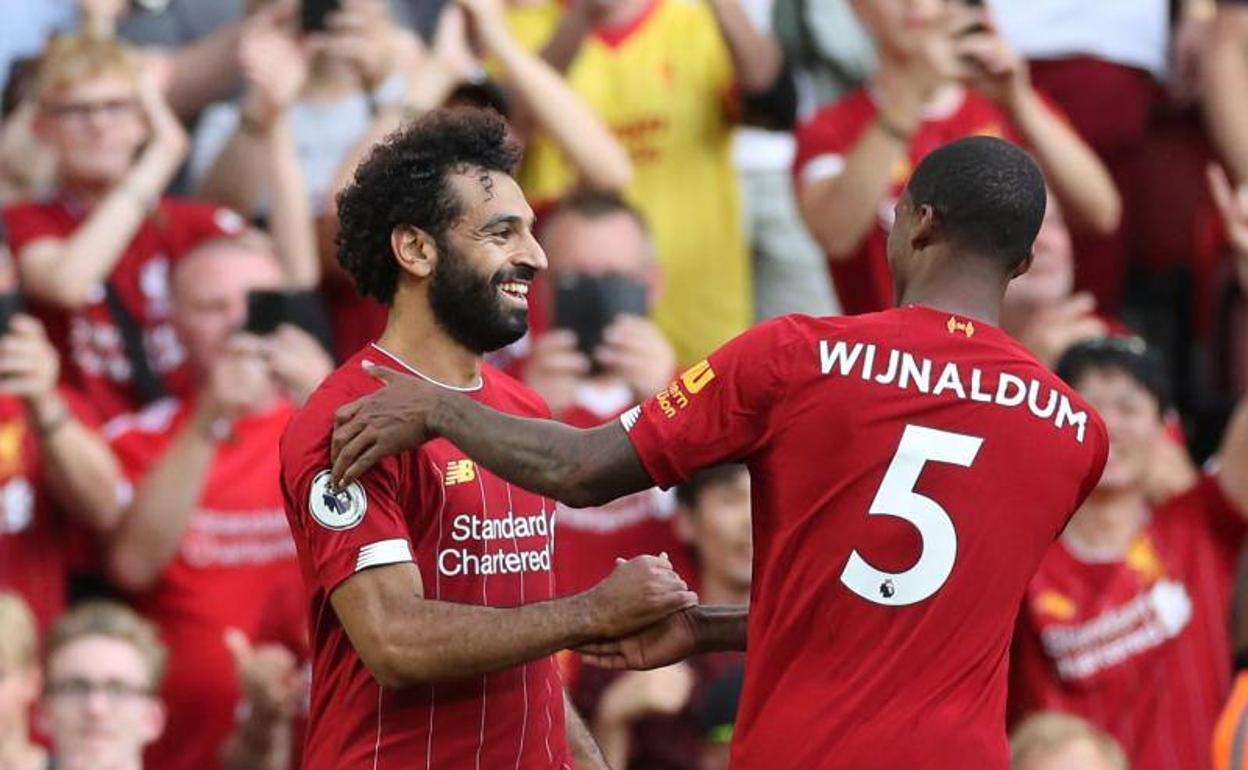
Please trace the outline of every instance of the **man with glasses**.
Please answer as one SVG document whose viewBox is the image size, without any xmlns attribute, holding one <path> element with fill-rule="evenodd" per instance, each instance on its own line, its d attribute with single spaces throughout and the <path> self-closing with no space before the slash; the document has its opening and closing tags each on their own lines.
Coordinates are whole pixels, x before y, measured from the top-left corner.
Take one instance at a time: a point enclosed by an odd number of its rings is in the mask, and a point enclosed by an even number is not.
<svg viewBox="0 0 1248 770">
<path fill-rule="evenodd" d="M 143 767 L 143 750 L 162 733 L 165 722 L 164 707 L 154 694 L 163 675 L 167 653 L 153 626 L 131 610 L 117 603 L 99 601 L 84 603 L 60 618 L 47 640 L 46 685 L 40 716 L 42 729 L 51 737 L 56 770 L 137 770 Z"/>
<path fill-rule="evenodd" d="M 88 37 L 65 37 L 54 40 L 43 54 L 35 87 L 39 110 L 35 126 L 40 139 L 58 156 L 58 193 L 50 200 L 19 203 L 3 213 L 23 284 L 65 362 L 64 380 L 88 396 L 106 417 L 132 411 L 163 394 L 183 394 L 191 382 L 185 353 L 170 325 L 169 275 L 171 263 L 204 239 L 236 234 L 243 228 L 242 219 L 227 210 L 161 196 L 186 155 L 188 138 L 151 78 L 142 77 L 137 54 L 115 41 Z"/>
</svg>

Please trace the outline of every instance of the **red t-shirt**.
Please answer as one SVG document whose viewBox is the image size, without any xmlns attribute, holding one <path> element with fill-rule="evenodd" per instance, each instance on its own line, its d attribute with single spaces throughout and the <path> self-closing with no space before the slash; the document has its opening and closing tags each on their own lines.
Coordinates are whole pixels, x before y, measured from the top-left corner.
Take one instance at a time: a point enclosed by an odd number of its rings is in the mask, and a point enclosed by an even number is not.
<svg viewBox="0 0 1248 770">
<path fill-rule="evenodd" d="M 198 503 L 175 554 L 155 587 L 134 598 L 137 608 L 156 623 L 170 651 L 168 671 L 161 693 L 168 710 L 168 724 L 160 739 L 147 752 L 145 766 L 173 770 L 212 770 L 219 767 L 219 750 L 232 731 L 240 696 L 234 662 L 222 639 L 226 629 L 234 626 L 256 640 L 270 600 L 270 592 L 299 574 L 295 547 L 284 516 L 279 480 L 278 441 L 294 410 L 286 402 L 265 413 L 236 420 L 232 437 L 221 444 L 204 479 Z M 192 404 L 165 398 L 137 414 L 116 418 L 105 430 L 128 477 L 137 484 L 158 463 L 193 412 Z M 297 627 L 288 632 L 293 637 L 301 632 Z"/>
<path fill-rule="evenodd" d="M 305 770 L 371 770 L 378 767 L 571 769 L 564 724 L 563 686 L 552 656 L 478 677 L 399 689 L 382 689 L 357 655 L 329 601 L 334 589 L 357 572 L 375 566 L 414 561 L 421 572 L 425 595 L 434 600 L 503 607 L 548 600 L 555 595 L 552 561 L 554 503 L 505 482 L 470 461 L 448 441 L 440 439 L 378 463 L 353 485 L 335 495 L 329 490 L 329 445 L 335 409 L 375 390 L 380 384 L 361 367 L 364 360 L 402 371 L 405 365 L 374 345 L 363 349 L 323 383 L 293 420 L 281 443 L 282 479 L 287 515 L 298 546 L 310 610 L 313 669 L 312 699 L 304 758 Z M 502 411 L 528 416 L 549 414 L 536 393 L 485 365 L 481 385 L 467 395 Z"/>
<path fill-rule="evenodd" d="M 879 204 L 877 223 L 851 258 L 830 261 L 830 268 L 838 295 L 845 313 L 854 314 L 884 310 L 894 304 L 894 290 L 886 253 L 887 234 L 893 223 L 893 209 L 915 167 L 928 153 L 954 140 L 973 135 L 989 135 L 1013 139 L 1012 130 L 1003 113 L 991 102 L 968 88 L 962 98 L 940 110 L 928 110 L 911 142 L 907 158 L 892 169 L 891 192 Z M 846 157 L 877 115 L 877 104 L 870 91 L 864 87 L 820 110 L 796 130 L 797 149 L 794 170 L 798 187 L 841 174 Z"/>
<path fill-rule="evenodd" d="M 186 354 L 169 320 L 171 309 L 170 280 L 172 264 L 204 240 L 241 233 L 245 223 L 239 216 L 224 208 L 165 197 L 136 233 L 109 277 L 122 303 L 142 328 L 149 362 L 171 396 L 189 396 L 190 378 Z M 62 382 L 80 391 L 106 419 L 137 410 L 142 406 L 131 384 L 131 368 L 119 329 L 108 310 L 102 285 L 83 308 L 72 310 L 33 301 L 30 309 L 44 324 L 51 340 L 63 358 Z M 12 251 L 20 259 L 22 249 L 39 238 L 69 238 L 90 213 L 75 201 L 62 197 L 46 202 L 16 204 L 2 212 Z"/>
<path fill-rule="evenodd" d="M 11 590 L 22 596 L 33 612 L 41 630 L 46 630 L 65 608 L 67 597 L 67 574 L 71 536 L 71 523 L 50 499 L 45 476 L 45 468 L 35 427 L 30 423 L 24 403 L 15 397 L 0 394 L 0 590 Z M 76 417 L 90 425 L 94 422 L 89 407 L 71 393 L 63 389 L 60 393 Z"/>
<path fill-rule="evenodd" d="M 668 553 L 677 571 L 692 585 L 697 576 L 692 550 L 678 538 L 674 526 L 675 499 L 670 493 L 653 488 L 623 497 L 596 508 L 573 509 L 558 503 L 556 534 L 560 546 L 556 552 L 557 587 L 560 595 L 574 594 L 588 589 L 608 576 L 614 567 L 616 558 L 630 558 L 644 554 Z M 561 422 L 580 428 L 593 427 L 618 416 L 633 405 L 631 393 L 625 387 L 623 399 L 597 397 L 596 401 L 583 397 L 573 406 L 558 416 Z"/>
<path fill-rule="evenodd" d="M 659 486 L 671 486 L 704 466 L 742 460 L 751 470 L 754 558 L 746 681 L 734 734 L 733 767 L 739 770 L 818 767 L 827 770 L 944 770 L 967 767 L 1002 770 L 1009 766 L 1005 719 L 1008 650 L 1018 604 L 1046 549 L 1099 478 L 1108 448 L 1102 420 L 1070 389 L 1002 331 L 978 321 L 921 306 L 838 319 L 786 316 L 753 328 L 687 371 L 667 389 L 621 418 L 644 466 Z"/>
<path fill-rule="evenodd" d="M 1033 710 L 1052 709 L 1078 714 L 1114 735 L 1123 746 L 1136 770 L 1186 770 L 1209 767 L 1211 741 L 1216 720 L 1229 692 L 1232 658 L 1228 626 L 1234 575 L 1247 529 L 1242 512 L 1224 495 L 1216 478 L 1206 476 L 1193 488 L 1156 508 L 1124 560 L 1100 561 L 1081 557 L 1064 538 L 1049 550 L 1029 588 L 1019 617 L 1012 668 L 1011 711 L 1020 717 Z"/>
</svg>

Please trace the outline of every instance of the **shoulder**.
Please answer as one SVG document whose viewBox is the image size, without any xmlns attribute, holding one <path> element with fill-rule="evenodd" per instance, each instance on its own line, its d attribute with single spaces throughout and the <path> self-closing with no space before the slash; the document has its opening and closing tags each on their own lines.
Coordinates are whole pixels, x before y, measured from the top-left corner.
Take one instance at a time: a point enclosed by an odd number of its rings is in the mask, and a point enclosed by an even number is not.
<svg viewBox="0 0 1248 770">
<path fill-rule="evenodd" d="M 9 244 L 15 252 L 19 250 L 29 241 L 44 236 L 58 236 L 70 232 L 73 227 L 72 219 L 58 202 L 51 200 L 29 200 L 9 205 L 2 210 L 2 217 Z"/>
<path fill-rule="evenodd" d="M 537 392 L 517 379 L 488 364 L 483 366 L 482 375 L 486 392 L 482 393 L 482 401 L 501 410 L 524 416 L 551 418 L 550 409 L 544 400 Z"/>
<path fill-rule="evenodd" d="M 327 445 L 333 426 L 336 411 L 341 407 L 378 389 L 381 383 L 363 369 L 364 360 L 372 360 L 368 353 L 362 351 L 351 358 L 324 379 L 303 405 L 292 416 L 281 439 L 282 453 L 284 458 L 292 451 L 307 451 L 321 445 Z"/>
<path fill-rule="evenodd" d="M 798 149 L 795 167 L 804 177 L 807 172 L 815 173 L 814 167 L 804 171 L 804 166 L 812 161 L 818 162 L 820 156 L 837 155 L 846 151 L 858 137 L 875 114 L 875 108 L 866 90 L 860 89 L 822 108 L 798 125 L 795 134 Z M 819 177 L 839 175 L 840 167 L 819 171 Z"/>
<path fill-rule="evenodd" d="M 228 208 L 200 201 L 170 196 L 162 198 L 159 204 L 161 213 L 174 225 L 207 225 L 225 235 L 235 235 L 243 232 L 247 226 L 246 220 L 239 214 Z"/>
</svg>

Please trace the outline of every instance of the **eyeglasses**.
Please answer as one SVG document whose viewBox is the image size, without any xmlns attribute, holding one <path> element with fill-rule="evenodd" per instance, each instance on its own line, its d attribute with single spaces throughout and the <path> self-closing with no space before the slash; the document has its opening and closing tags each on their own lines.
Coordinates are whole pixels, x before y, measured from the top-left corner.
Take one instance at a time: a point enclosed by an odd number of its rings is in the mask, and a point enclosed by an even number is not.
<svg viewBox="0 0 1248 770">
<path fill-rule="evenodd" d="M 95 102 L 66 102 L 47 106 L 48 112 L 59 120 L 81 123 L 85 122 L 93 115 L 97 113 L 106 118 L 113 119 L 126 116 L 135 112 L 138 108 L 138 102 L 134 99 L 114 99 Z"/>
<path fill-rule="evenodd" d="M 150 687 L 117 680 L 107 680 L 99 683 L 80 678 L 73 678 L 49 683 L 47 691 L 50 695 L 84 700 L 96 693 L 102 694 L 112 701 L 151 697 L 152 692 Z"/>
</svg>

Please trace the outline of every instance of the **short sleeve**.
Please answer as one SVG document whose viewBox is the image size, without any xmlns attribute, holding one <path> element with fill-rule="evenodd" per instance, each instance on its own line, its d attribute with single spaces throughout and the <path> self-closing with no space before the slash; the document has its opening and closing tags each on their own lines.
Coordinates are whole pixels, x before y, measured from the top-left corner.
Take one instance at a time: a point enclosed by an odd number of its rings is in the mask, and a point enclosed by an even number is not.
<svg viewBox="0 0 1248 770">
<path fill-rule="evenodd" d="M 783 371 L 792 358 L 791 349 L 796 340 L 787 336 L 792 320 L 782 318 L 758 326 L 729 342 L 702 361 L 689 368 L 662 391 L 620 417 L 642 464 L 656 484 L 665 489 L 684 481 L 697 470 L 724 462 L 745 460 L 760 449 L 775 426 L 775 415 L 787 380 Z"/>
<path fill-rule="evenodd" d="M 386 457 L 344 489 L 333 488 L 328 439 L 332 431 L 332 412 L 311 421 L 321 429 L 308 431 L 306 411 L 295 418 L 282 443 L 282 483 L 292 529 L 320 586 L 328 595 L 355 572 L 374 567 L 413 561 L 409 530 L 404 513 L 403 456 Z"/>
<path fill-rule="evenodd" d="M 794 173 L 797 190 L 820 180 L 839 176 L 844 168 L 846 155 L 860 137 L 867 123 L 874 117 L 875 111 L 863 92 L 856 92 L 837 103 L 820 111 L 798 127 L 795 133 L 797 148 L 794 164 Z"/>
<path fill-rule="evenodd" d="M 40 238 L 52 236 L 60 237 L 63 233 L 57 222 L 49 213 L 45 207 L 29 204 L 20 204 L 4 209 L 3 220 L 5 235 L 12 254 L 17 257 L 22 249 L 32 242 Z"/>
<path fill-rule="evenodd" d="M 171 233 L 178 253 L 172 256 L 182 256 L 189 252 L 202 242 L 218 238 L 238 236 L 247 229 L 247 221 L 232 209 L 196 201 L 169 198 L 162 202 L 166 215 L 176 223 Z"/>
</svg>

